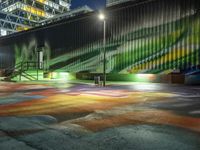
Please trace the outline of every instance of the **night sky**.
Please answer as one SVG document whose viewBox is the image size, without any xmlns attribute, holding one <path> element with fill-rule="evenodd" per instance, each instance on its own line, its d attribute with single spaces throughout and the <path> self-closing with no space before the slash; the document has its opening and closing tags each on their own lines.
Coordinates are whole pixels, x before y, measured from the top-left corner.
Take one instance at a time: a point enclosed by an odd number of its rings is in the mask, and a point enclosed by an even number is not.
<svg viewBox="0 0 200 150">
<path fill-rule="evenodd" d="M 72 0 L 72 4 L 71 9 L 73 9 L 81 6 L 86 5 L 90 6 L 91 8 L 96 10 L 99 9 L 106 7 L 105 6 L 106 0 Z"/>
</svg>

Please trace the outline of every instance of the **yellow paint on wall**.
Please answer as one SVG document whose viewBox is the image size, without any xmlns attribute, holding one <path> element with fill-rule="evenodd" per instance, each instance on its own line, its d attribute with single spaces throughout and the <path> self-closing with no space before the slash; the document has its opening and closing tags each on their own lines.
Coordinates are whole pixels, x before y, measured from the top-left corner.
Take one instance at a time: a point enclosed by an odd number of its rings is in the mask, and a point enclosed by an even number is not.
<svg viewBox="0 0 200 150">
<path fill-rule="evenodd" d="M 153 65 L 151 65 L 150 64 L 150 68 L 153 68 L 153 66 L 154 65 L 157 65 L 162 64 L 162 65 L 170 61 L 175 61 L 175 60 L 188 55 L 192 52 L 190 51 L 188 51 L 184 48 L 180 49 L 177 49 L 168 53 L 169 54 L 166 54 L 159 58 L 153 60 L 149 62 L 147 62 L 143 64 L 140 64 L 136 66 L 132 69 L 131 70 L 131 71 L 129 72 L 134 73 L 138 72 L 142 65 L 143 66 L 147 66 L 149 64 L 147 63 L 152 64 L 153 64 Z M 174 57 L 172 56 L 176 56 L 177 54 L 177 57 Z M 160 60 L 165 60 L 163 61 Z M 160 63 L 161 62 L 163 63 Z"/>
</svg>

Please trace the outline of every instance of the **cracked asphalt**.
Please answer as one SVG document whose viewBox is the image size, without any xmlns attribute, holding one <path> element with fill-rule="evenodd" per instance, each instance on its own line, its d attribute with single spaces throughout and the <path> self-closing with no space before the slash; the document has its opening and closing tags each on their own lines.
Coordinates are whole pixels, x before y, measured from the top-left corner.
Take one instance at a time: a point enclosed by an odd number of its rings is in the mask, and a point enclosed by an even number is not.
<svg viewBox="0 0 200 150">
<path fill-rule="evenodd" d="M 200 86 L 170 85 L 166 84 L 136 83 L 109 83 L 105 88 L 96 86 L 92 84 L 74 83 L 54 81 L 55 82 L 43 82 L 39 83 L 33 82 L 12 83 L 0 82 L 0 149 L 3 150 L 134 150 L 200 150 Z"/>
</svg>

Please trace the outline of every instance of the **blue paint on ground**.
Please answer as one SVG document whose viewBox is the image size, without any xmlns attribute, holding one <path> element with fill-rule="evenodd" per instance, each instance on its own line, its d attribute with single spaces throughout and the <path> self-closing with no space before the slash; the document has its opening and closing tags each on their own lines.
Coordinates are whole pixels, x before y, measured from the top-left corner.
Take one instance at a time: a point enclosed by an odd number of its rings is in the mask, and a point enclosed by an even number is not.
<svg viewBox="0 0 200 150">
<path fill-rule="evenodd" d="M 23 95 L 16 96 L 12 95 L 13 96 L 5 97 L 1 97 L 0 100 L 0 105 L 3 105 L 14 104 L 27 101 L 34 100 L 38 100 L 42 98 L 44 98 L 44 96 L 36 95 L 33 96 Z"/>
</svg>

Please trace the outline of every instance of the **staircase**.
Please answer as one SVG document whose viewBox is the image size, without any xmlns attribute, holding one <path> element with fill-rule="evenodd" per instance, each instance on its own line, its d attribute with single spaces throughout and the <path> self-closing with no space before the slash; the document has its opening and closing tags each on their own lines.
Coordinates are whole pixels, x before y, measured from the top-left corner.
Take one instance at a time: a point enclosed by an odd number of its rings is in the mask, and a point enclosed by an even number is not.
<svg viewBox="0 0 200 150">
<path fill-rule="evenodd" d="M 4 77 L 5 75 L 4 81 L 12 81 L 15 77 L 15 79 L 17 78 L 20 82 L 22 79 L 23 78 L 30 81 L 38 80 L 39 76 L 39 71 L 43 70 L 43 64 L 36 62 L 30 61 L 26 61 L 28 62 L 21 62 L 15 65 L 15 67 L 11 68 L 7 68 L 5 72 L 5 73 Z M 34 75 L 30 73 L 30 71 L 34 72 Z"/>
</svg>

